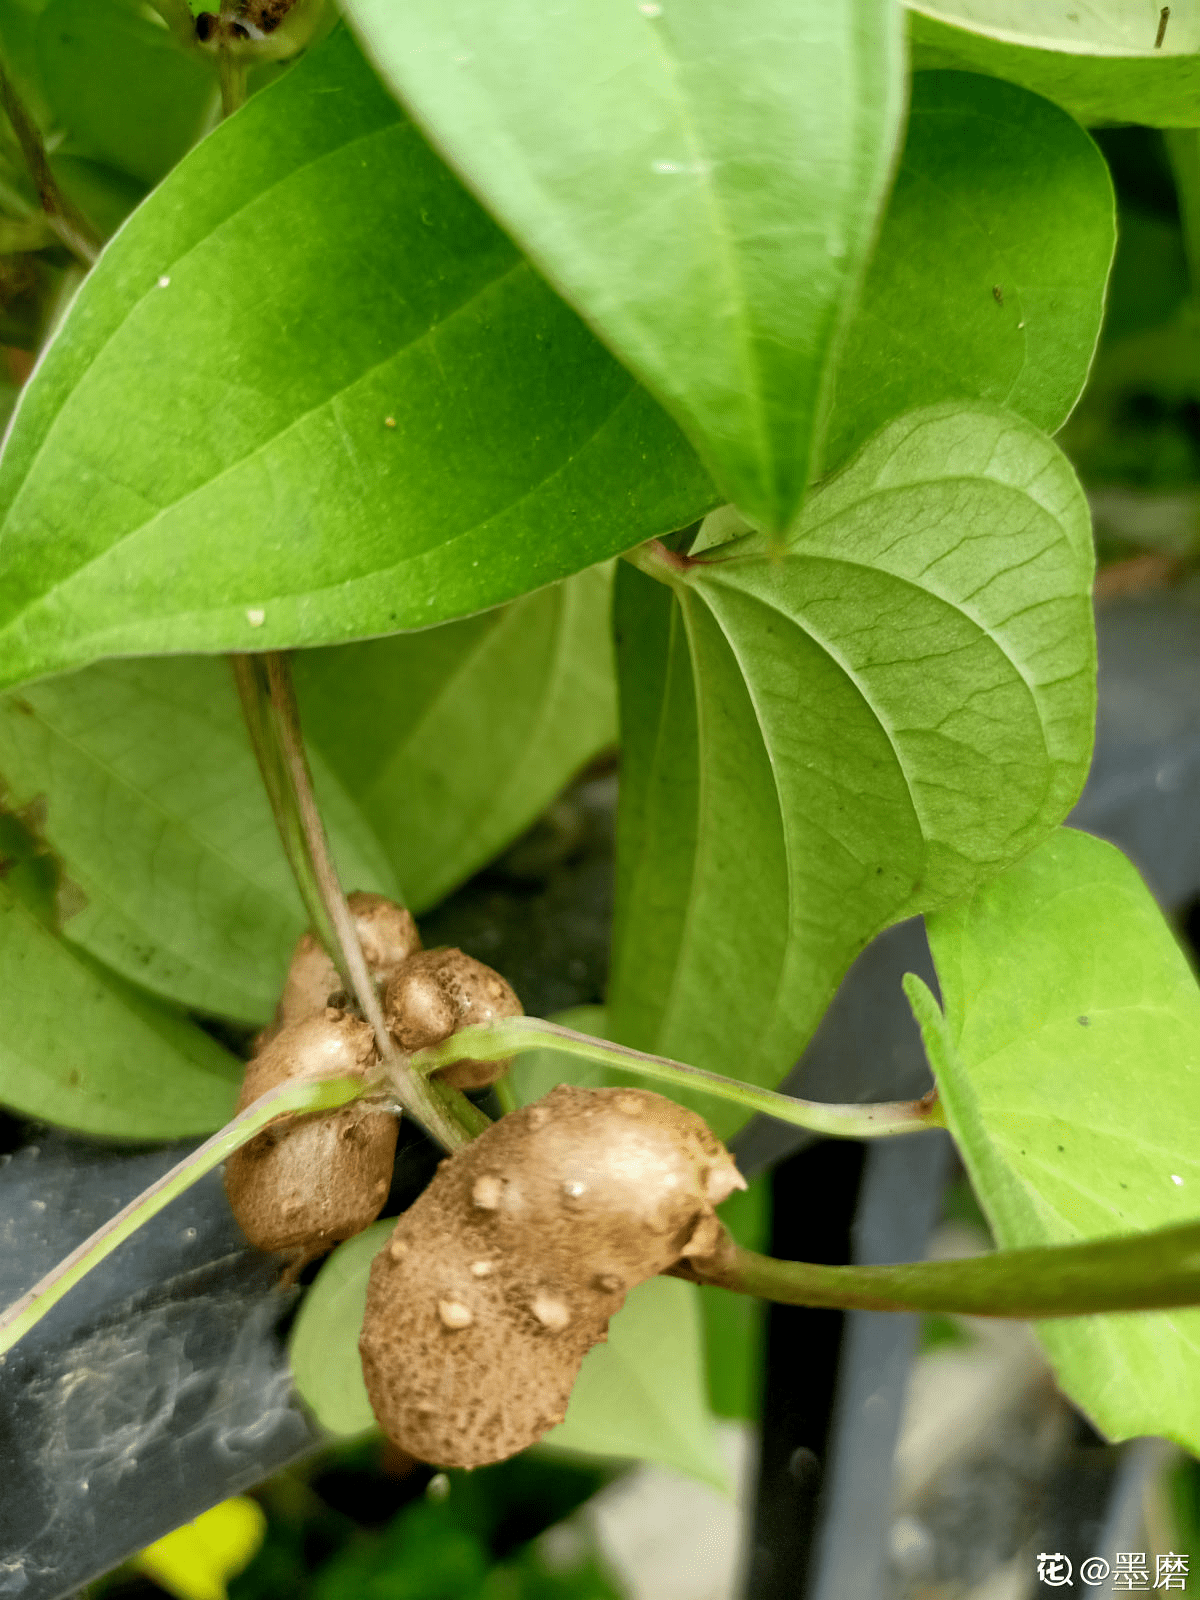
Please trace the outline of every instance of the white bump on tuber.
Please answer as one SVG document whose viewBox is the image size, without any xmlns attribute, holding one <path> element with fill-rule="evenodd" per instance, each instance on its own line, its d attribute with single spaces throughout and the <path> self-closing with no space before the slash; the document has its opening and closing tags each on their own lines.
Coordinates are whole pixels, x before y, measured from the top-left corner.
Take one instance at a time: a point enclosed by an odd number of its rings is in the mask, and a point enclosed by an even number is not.
<svg viewBox="0 0 1200 1600">
<path fill-rule="evenodd" d="M 492 1261 L 480 1259 L 472 1263 L 470 1270 L 472 1275 L 477 1278 L 487 1277 L 494 1271 L 495 1265 Z"/>
<path fill-rule="evenodd" d="M 472 1190 L 472 1204 L 479 1209 L 489 1211 L 499 1209 L 503 1191 L 503 1181 L 493 1175 L 484 1175 L 477 1179 Z"/>
<path fill-rule="evenodd" d="M 532 1313 L 539 1323 L 552 1332 L 560 1332 L 571 1323 L 571 1313 L 567 1305 L 560 1299 L 540 1293 L 535 1298 L 531 1307 Z"/>
<path fill-rule="evenodd" d="M 443 1325 L 448 1329 L 456 1331 L 469 1327 L 475 1321 L 472 1311 L 461 1302 L 452 1300 L 440 1300 L 438 1306 L 438 1315 Z"/>
</svg>

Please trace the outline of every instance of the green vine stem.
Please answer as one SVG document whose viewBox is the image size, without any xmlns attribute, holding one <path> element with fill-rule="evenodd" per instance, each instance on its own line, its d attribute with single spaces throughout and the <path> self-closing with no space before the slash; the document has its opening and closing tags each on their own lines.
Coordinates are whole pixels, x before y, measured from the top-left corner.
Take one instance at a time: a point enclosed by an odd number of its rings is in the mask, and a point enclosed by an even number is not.
<svg viewBox="0 0 1200 1600">
<path fill-rule="evenodd" d="M 332 1110 L 361 1098 L 367 1086 L 361 1076 L 337 1076 L 286 1083 L 269 1091 L 170 1170 L 76 1248 L 0 1316 L 0 1358 L 16 1344 L 73 1286 L 157 1213 L 279 1116 Z"/>
<path fill-rule="evenodd" d="M 1200 1305 L 1200 1222 L 1147 1233 L 1078 1244 L 1007 1250 L 964 1260 L 877 1266 L 838 1267 L 777 1260 L 740 1247 L 725 1233 L 713 1254 L 674 1269 L 676 1275 L 775 1302 L 815 1307 L 905 1312 L 920 1311 L 1033 1320 Z"/>
<path fill-rule="evenodd" d="M 488 1124 L 488 1119 L 459 1092 L 439 1083 L 430 1083 L 413 1071 L 392 1041 L 329 850 L 328 841 L 312 787 L 288 656 L 277 651 L 258 656 L 236 655 L 231 658 L 247 726 L 284 848 L 314 929 L 374 1033 L 398 1108 L 413 1117 L 444 1148 L 451 1151 L 474 1139 Z"/>
<path fill-rule="evenodd" d="M 314 933 L 333 961 L 347 993 L 354 989 L 351 973 L 323 896 L 306 836 L 301 809 L 290 781 L 276 725 L 279 717 L 272 705 L 266 655 L 233 655 L 229 657 L 251 743 L 286 856 Z"/>
<path fill-rule="evenodd" d="M 497 1060 L 535 1049 L 547 1049 L 718 1098 L 823 1135 L 845 1138 L 870 1139 L 899 1136 L 945 1125 L 939 1102 L 933 1093 L 918 1100 L 869 1104 L 831 1104 L 794 1098 L 672 1060 L 614 1044 L 538 1018 L 517 1016 L 464 1028 L 441 1043 L 416 1052 L 409 1058 L 412 1068 L 424 1075 L 463 1059 Z"/>
<path fill-rule="evenodd" d="M 48 222 L 60 241 L 88 268 L 94 263 L 102 246 L 102 241 L 85 217 L 62 192 L 52 170 L 39 129 L 23 104 L 6 72 L 0 67 L 0 101 L 13 129 Z"/>
</svg>

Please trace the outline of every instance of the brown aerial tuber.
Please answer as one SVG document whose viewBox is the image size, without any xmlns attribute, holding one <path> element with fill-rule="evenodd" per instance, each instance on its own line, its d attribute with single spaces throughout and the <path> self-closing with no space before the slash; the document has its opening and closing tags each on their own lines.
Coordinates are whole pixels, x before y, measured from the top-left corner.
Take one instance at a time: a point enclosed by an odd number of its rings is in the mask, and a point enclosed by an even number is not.
<svg viewBox="0 0 1200 1600">
<path fill-rule="evenodd" d="M 365 1228 L 378 1214 L 389 1192 L 398 1128 L 395 1115 L 356 1104 L 333 1113 L 322 1113 L 270 1127 L 226 1161 L 226 1189 L 234 1214 L 250 1242 L 265 1250 L 288 1251 L 307 1260 Z M 331 959 L 311 933 L 304 934 L 295 948 L 273 1026 L 260 1035 L 242 1085 L 239 1110 L 284 1081 L 319 1075 L 362 1072 L 376 1058 L 375 1038 L 368 1025 L 327 1002 L 340 998 L 341 980 Z M 382 990 L 421 944 L 412 914 L 381 895 L 359 891 L 347 898 L 371 979 Z"/>
<path fill-rule="evenodd" d="M 495 970 L 455 949 L 439 949 L 419 953 L 405 962 L 389 983 L 384 1009 L 391 1035 L 402 1049 L 411 1052 L 436 1044 L 465 1027 L 506 1017 L 523 1015 L 523 1007 L 511 987 Z M 452 1087 L 462 1090 L 481 1088 L 495 1082 L 509 1070 L 510 1058 L 494 1061 L 464 1059 L 442 1069 L 438 1076 Z"/>
<path fill-rule="evenodd" d="M 279 1120 L 229 1157 L 225 1165 L 225 1187 L 234 1215 L 250 1243 L 265 1251 L 288 1251 L 306 1260 L 361 1231 L 377 1217 L 389 1192 L 398 1128 L 395 1116 L 360 1102 L 335 1111 Z M 239 1111 L 280 1083 L 338 1074 L 364 1074 L 376 1057 L 374 1034 L 367 1024 L 345 1012 L 329 1009 L 281 1030 L 248 1064 L 239 1101 Z"/>
<path fill-rule="evenodd" d="M 419 934 L 411 913 L 380 895 L 359 891 L 349 895 L 348 902 L 368 970 L 380 989 L 384 990 L 401 966 L 421 948 Z M 311 932 L 302 936 L 295 949 L 275 1018 L 275 1030 L 321 1012 L 344 986 L 331 959 Z"/>
<path fill-rule="evenodd" d="M 630 1288 L 692 1254 L 707 1254 L 721 1229 L 713 1207 L 744 1183 L 730 1156 L 697 1115 L 648 1090 L 559 1087 L 535 1104 L 507 1116 L 441 1164 L 432 1183 L 404 1215 L 372 1266 L 360 1347 L 367 1388 L 376 1416 L 391 1439 L 411 1455 L 440 1466 L 472 1467 L 500 1460 L 533 1443 L 562 1418 L 583 1357 L 602 1338 Z"/>
</svg>

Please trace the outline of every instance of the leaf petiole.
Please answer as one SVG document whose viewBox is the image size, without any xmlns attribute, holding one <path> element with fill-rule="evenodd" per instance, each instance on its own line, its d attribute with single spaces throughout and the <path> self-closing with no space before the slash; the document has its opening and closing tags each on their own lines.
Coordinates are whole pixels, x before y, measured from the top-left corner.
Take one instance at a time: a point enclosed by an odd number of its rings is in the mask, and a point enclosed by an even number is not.
<svg viewBox="0 0 1200 1600">
<path fill-rule="evenodd" d="M 715 1097 L 826 1136 L 862 1139 L 892 1137 L 945 1125 L 940 1105 L 932 1095 L 917 1100 L 868 1104 L 832 1104 L 795 1098 L 662 1057 L 637 1051 L 535 1017 L 513 1017 L 464 1028 L 439 1044 L 413 1053 L 408 1064 L 424 1076 L 461 1059 L 496 1060 L 535 1049 L 547 1049 Z"/>
<path fill-rule="evenodd" d="M 283 1114 L 302 1114 L 335 1109 L 359 1098 L 367 1087 L 360 1076 L 340 1076 L 286 1083 L 266 1093 L 171 1169 L 77 1247 L 0 1316 L 0 1357 L 9 1350 L 76 1284 L 144 1224 L 232 1153 L 255 1137 L 269 1123 Z"/>
<path fill-rule="evenodd" d="M 971 1259 L 881 1266 L 833 1266 L 777 1260 L 737 1246 L 726 1233 L 711 1256 L 692 1260 L 676 1274 L 774 1302 L 809 1306 L 901 1312 L 921 1311 L 1033 1320 L 1200 1305 L 1200 1221 L 1151 1232 L 1084 1243 L 999 1251 Z"/>
</svg>

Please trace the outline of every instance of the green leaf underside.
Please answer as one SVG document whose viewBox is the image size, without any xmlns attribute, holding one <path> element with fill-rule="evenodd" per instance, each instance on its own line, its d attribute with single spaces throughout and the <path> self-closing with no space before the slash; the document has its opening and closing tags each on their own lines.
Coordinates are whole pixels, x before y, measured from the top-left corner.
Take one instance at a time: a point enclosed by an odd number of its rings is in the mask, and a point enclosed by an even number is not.
<svg viewBox="0 0 1200 1600">
<path fill-rule="evenodd" d="M 1126 121 L 1166 127 L 1195 125 L 1200 82 L 1200 15 L 1194 6 L 1173 5 L 1160 48 L 1155 49 L 1162 6 L 1142 0 L 1107 0 L 1101 5 L 1080 5 L 1070 0 L 968 0 L 904 0 L 909 9 L 914 62 L 917 67 L 954 67 L 1006 78 L 1058 102 L 1085 124 Z"/>
<path fill-rule="evenodd" d="M 911 976 L 905 984 L 925 1038 L 950 1127 L 1000 1245 L 1010 1247 L 1059 1243 L 1141 1231 L 1194 1220 L 1200 1212 L 1200 991 L 1176 942 L 1135 869 L 1111 845 L 1062 829 L 1025 860 L 961 904 L 927 919 L 946 1017 L 923 986 Z M 1065 1391 L 1113 1439 L 1156 1433 L 1200 1450 L 1200 1311 L 1180 1311 L 1047 1322 L 1037 1328 Z"/>
<path fill-rule="evenodd" d="M 66 129 L 73 152 L 95 158 L 147 185 L 158 181 L 199 136 L 204 121 L 216 113 L 218 94 L 213 62 L 182 49 L 174 36 L 137 0 L 49 0 L 38 18 L 33 40 L 37 79 L 55 127 Z"/>
<path fill-rule="evenodd" d="M 9 0 L 0 10 L 0 44 L 6 70 L 57 160 L 98 162 L 107 181 L 132 183 L 140 194 L 182 156 L 219 104 L 214 63 L 181 49 L 167 28 L 137 0 Z"/>
<path fill-rule="evenodd" d="M 705 1398 L 702 1338 L 696 1287 L 677 1279 L 657 1278 L 636 1286 L 611 1322 L 608 1343 L 595 1346 L 585 1358 L 564 1422 L 544 1437 L 547 1445 L 589 1455 L 613 1455 L 659 1462 L 726 1489 L 729 1485 Z M 353 1434 L 376 1426 L 361 1374 L 357 1343 L 364 1313 L 370 1264 L 394 1226 L 394 1219 L 377 1223 L 333 1252 L 304 1299 L 291 1336 L 290 1355 L 297 1388 L 322 1425 L 334 1433 Z"/>
<path fill-rule="evenodd" d="M 430 631 L 299 655 L 293 664 L 306 725 L 326 763 L 357 802 L 387 854 L 410 907 L 419 913 L 443 897 L 514 839 L 588 761 L 616 741 L 615 683 L 609 622 L 612 570 L 602 566 L 512 603 L 509 607 Z"/>
<path fill-rule="evenodd" d="M 811 500 L 799 532 L 780 559 L 749 539 L 681 572 L 660 569 L 670 588 L 632 572 L 619 575 L 617 625 L 625 774 L 618 827 L 618 898 L 608 1025 L 618 1041 L 772 1086 L 794 1062 L 855 954 L 882 927 L 959 897 L 1027 851 L 1067 813 L 1087 773 L 1094 713 L 1094 645 L 1089 592 L 1092 558 L 1086 508 L 1068 464 L 1049 441 L 1015 416 L 947 405 L 897 421 Z M 695 1101 L 722 1135 L 739 1123 L 738 1111 Z"/>
<path fill-rule="evenodd" d="M 857 281 L 884 188 L 902 111 L 899 13 L 885 0 L 830 0 L 800 7 L 783 0 L 616 6 L 597 0 L 557 9 L 526 0 L 497 7 L 482 0 L 353 0 L 348 9 L 381 70 L 468 181 L 560 291 L 679 419 L 727 494 L 757 526 L 782 529 L 791 522 L 806 487 L 822 376 L 849 292 Z"/>
<path fill-rule="evenodd" d="M 195 1009 L 259 1024 L 269 1019 L 282 987 L 288 959 L 306 921 L 271 815 L 226 662 L 204 658 L 102 663 L 0 699 L 0 768 L 11 805 L 39 804 L 45 839 L 62 863 L 69 883 L 59 896 L 65 937 L 128 978 Z M 329 773 L 317 750 L 313 756 L 320 801 L 334 841 L 336 861 L 348 886 L 394 893 L 395 881 L 381 847 L 347 793 Z"/>
<path fill-rule="evenodd" d="M 258 96 L 188 156 L 112 242 L 23 394 L 0 465 L 0 683 L 34 677 L 107 654 L 283 647 L 390 633 L 476 612 L 693 520 L 715 500 L 708 480 L 672 423 L 537 277 L 423 142 L 341 32 Z"/>
<path fill-rule="evenodd" d="M 839 352 L 822 455 L 826 466 L 836 466 L 887 420 L 915 407 L 951 399 L 978 400 L 1006 406 L 1052 434 L 1064 422 L 1083 388 L 1102 319 L 1105 288 L 1115 242 L 1114 202 L 1107 165 L 1089 136 L 1059 108 L 1014 86 L 971 74 L 930 72 L 915 75 L 905 148 L 857 307 Z"/>
<path fill-rule="evenodd" d="M 0 1027 L 0 1103 L 10 1110 L 88 1134 L 135 1139 L 168 1139 L 211 1132 L 233 1114 L 242 1065 L 189 1021 L 67 946 L 52 930 L 45 886 L 18 833 L 6 822 L 2 839 L 0 886 L 0 983 L 7 998 Z"/>
<path fill-rule="evenodd" d="M 289 1338 L 289 1356 L 296 1388 L 321 1425 L 332 1433 L 350 1435 L 377 1427 L 365 1387 L 358 1351 L 358 1340 L 366 1306 L 367 1284 L 371 1264 L 396 1225 L 393 1217 L 375 1223 L 337 1247 L 326 1261 L 302 1301 Z"/>
<path fill-rule="evenodd" d="M 69 880 L 58 897 L 64 936 L 133 981 L 195 1009 L 258 1024 L 270 1019 L 305 917 L 280 845 L 225 662 L 196 657 L 101 663 L 0 698 L 0 784 L 9 807 L 38 806 L 41 830 Z M 614 700 L 607 621 L 611 575 L 604 570 L 587 573 L 481 617 L 375 643 L 301 654 L 294 667 L 319 800 L 344 885 L 403 897 L 418 913 L 460 882 L 531 823 L 577 769 L 614 738 Z"/>
</svg>

